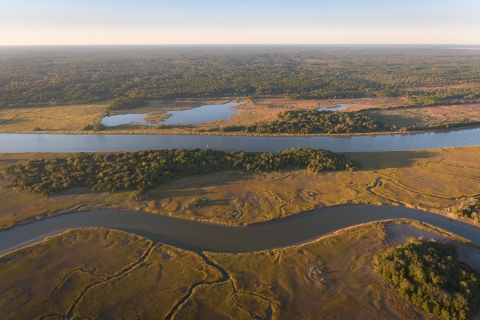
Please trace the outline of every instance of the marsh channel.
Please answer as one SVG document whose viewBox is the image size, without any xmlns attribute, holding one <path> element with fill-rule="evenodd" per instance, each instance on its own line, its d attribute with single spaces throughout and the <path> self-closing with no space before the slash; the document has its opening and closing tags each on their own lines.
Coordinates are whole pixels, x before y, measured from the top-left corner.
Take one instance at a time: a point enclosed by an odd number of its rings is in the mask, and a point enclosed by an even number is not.
<svg viewBox="0 0 480 320">
<path fill-rule="evenodd" d="M 368 222 L 404 218 L 413 219 L 439 227 L 472 241 L 480 244 L 480 230 L 476 226 L 440 215 L 400 206 L 348 205 L 344 205 L 308 211 L 286 218 L 244 227 L 237 227 L 201 222 L 138 211 L 128 210 L 105 210 L 78 212 L 45 219 L 27 225 L 15 227 L 9 230 L 0 232 L 0 254 L 43 240 L 47 236 L 55 235 L 69 229 L 92 227 L 97 227 L 120 230 L 136 234 L 150 239 L 155 242 L 160 242 L 184 249 L 195 251 L 226 252 L 234 253 L 262 251 L 302 244 L 336 231 Z"/>
</svg>

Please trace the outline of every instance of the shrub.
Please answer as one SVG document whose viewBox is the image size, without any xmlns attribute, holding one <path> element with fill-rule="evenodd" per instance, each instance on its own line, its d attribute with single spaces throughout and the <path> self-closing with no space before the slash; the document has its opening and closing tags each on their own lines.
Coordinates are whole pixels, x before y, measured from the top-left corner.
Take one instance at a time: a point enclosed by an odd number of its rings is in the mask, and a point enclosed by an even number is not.
<svg viewBox="0 0 480 320">
<path fill-rule="evenodd" d="M 480 300 L 480 276 L 477 271 L 464 263 L 457 260 L 457 252 L 455 246 L 450 243 L 441 243 L 426 241 L 414 240 L 409 243 L 396 246 L 388 249 L 384 252 L 375 256 L 373 263 L 375 268 L 382 278 L 395 287 L 400 297 L 422 308 L 425 312 L 432 313 L 447 319 L 466 319 L 471 316 L 476 309 Z"/>
</svg>

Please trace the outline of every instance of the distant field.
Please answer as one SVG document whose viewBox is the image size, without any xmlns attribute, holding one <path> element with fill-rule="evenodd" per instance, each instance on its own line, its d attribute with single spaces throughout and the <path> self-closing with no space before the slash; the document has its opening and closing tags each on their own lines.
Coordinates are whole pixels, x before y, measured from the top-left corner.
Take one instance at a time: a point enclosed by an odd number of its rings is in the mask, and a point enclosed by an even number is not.
<svg viewBox="0 0 480 320">
<path fill-rule="evenodd" d="M 218 120 L 206 123 L 183 125 L 171 125 L 164 127 L 149 126 L 136 124 L 124 124 L 112 127 L 107 127 L 100 131 L 82 130 L 85 126 L 94 124 L 107 114 L 106 109 L 107 103 L 87 105 L 63 106 L 43 106 L 8 109 L 0 109 L 0 132 L 9 132 L 32 133 L 36 132 L 57 133 L 80 133 L 84 134 L 101 133 L 107 134 L 118 133 L 173 134 L 218 134 L 218 128 L 228 126 L 251 126 L 260 122 L 277 120 L 277 113 L 289 110 L 326 108 L 330 108 L 340 105 L 349 105 L 345 112 L 361 111 L 364 115 L 389 125 L 394 125 L 399 129 L 403 127 L 412 127 L 425 128 L 445 124 L 454 124 L 480 121 L 480 104 L 476 103 L 423 107 L 410 107 L 404 108 L 404 98 L 381 97 L 377 98 L 370 97 L 349 99 L 315 99 L 297 100 L 277 97 L 269 98 L 184 99 L 174 100 L 148 100 L 143 107 L 110 111 L 108 114 L 113 115 L 133 113 L 148 113 L 144 120 L 162 125 L 161 119 L 169 117 L 165 112 L 171 110 L 185 110 L 208 104 L 221 104 L 235 100 L 242 100 L 243 104 L 233 107 L 239 113 L 227 120 Z M 224 134 L 239 134 L 237 133 L 221 132 Z"/>
<path fill-rule="evenodd" d="M 320 107 L 329 108 L 334 107 L 340 104 L 352 105 L 345 111 L 357 111 L 372 108 L 381 108 L 402 106 L 404 103 L 402 98 L 388 97 L 372 97 L 341 99 L 307 99 L 297 100 L 282 98 L 253 98 L 252 101 L 258 106 L 264 106 L 272 108 L 280 108 L 288 110 L 297 109 L 315 109 Z"/>
<path fill-rule="evenodd" d="M 465 104 L 463 105 L 453 105 L 426 107 L 415 107 L 375 110 L 363 110 L 362 113 L 369 117 L 390 125 L 395 125 L 399 128 L 406 127 L 426 127 L 444 124 L 449 124 L 466 123 L 474 121 L 480 121 L 480 104 Z"/>
<path fill-rule="evenodd" d="M 93 122 L 100 114 L 104 112 L 105 104 L 92 104 L 90 105 L 68 106 L 54 106 L 48 107 L 44 106 L 7 109 L 0 109 L 0 132 L 21 132 L 44 131 L 51 131 L 52 133 L 61 132 L 77 132 L 84 126 Z"/>
</svg>

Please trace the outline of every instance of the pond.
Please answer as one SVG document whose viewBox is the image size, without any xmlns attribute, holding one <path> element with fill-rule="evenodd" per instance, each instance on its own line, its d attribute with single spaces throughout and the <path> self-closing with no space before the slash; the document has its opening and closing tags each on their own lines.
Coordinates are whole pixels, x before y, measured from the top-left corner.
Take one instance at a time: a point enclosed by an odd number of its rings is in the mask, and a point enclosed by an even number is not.
<svg viewBox="0 0 480 320">
<path fill-rule="evenodd" d="M 403 150 L 409 150 L 480 145 L 480 128 L 472 128 L 459 130 L 410 134 L 391 134 L 335 137 L 331 136 L 305 137 L 271 137 L 249 136 L 221 136 L 199 135 L 104 135 L 100 134 L 94 135 L 87 134 L 81 135 L 55 134 L 0 134 L 0 153 L 27 152 L 86 152 L 109 151 L 134 151 L 151 149 L 184 148 L 192 149 L 197 148 L 203 149 L 208 146 L 214 149 L 225 150 L 237 150 L 261 152 L 273 152 L 295 147 L 328 149 L 337 152 L 373 152 Z"/>
<path fill-rule="evenodd" d="M 353 105 L 351 104 L 339 104 L 335 107 L 331 108 L 325 108 L 321 107 L 316 109 L 318 111 L 327 111 L 332 112 L 337 111 L 341 111 Z"/>
<path fill-rule="evenodd" d="M 230 107 L 242 104 L 241 100 L 239 103 L 233 102 L 217 105 L 205 105 L 187 110 L 175 111 L 165 111 L 165 113 L 171 115 L 171 116 L 162 121 L 153 123 L 145 121 L 144 118 L 149 115 L 149 113 L 135 114 L 121 114 L 104 117 L 101 121 L 102 124 L 106 126 L 117 126 L 123 124 L 127 124 L 131 123 L 152 126 L 156 126 L 160 124 L 192 124 L 209 122 L 217 120 L 227 120 L 232 116 L 238 114 L 238 110 L 233 109 Z"/>
<path fill-rule="evenodd" d="M 155 242 L 160 242 L 188 250 L 199 251 L 224 252 L 249 252 L 267 250 L 301 244 L 315 239 L 323 235 L 342 229 L 364 223 L 375 221 L 402 218 L 414 219 L 434 225 L 480 244 L 480 229 L 467 223 L 450 219 L 444 216 L 399 206 L 346 205 L 307 211 L 290 217 L 246 227 L 234 227 L 188 220 L 130 210 L 104 210 L 73 213 L 46 219 L 5 231 L 0 232 L 0 254 L 42 240 L 45 236 L 58 234 L 68 229 L 91 227 L 100 227 L 120 230 L 140 235 L 150 239 Z"/>
</svg>

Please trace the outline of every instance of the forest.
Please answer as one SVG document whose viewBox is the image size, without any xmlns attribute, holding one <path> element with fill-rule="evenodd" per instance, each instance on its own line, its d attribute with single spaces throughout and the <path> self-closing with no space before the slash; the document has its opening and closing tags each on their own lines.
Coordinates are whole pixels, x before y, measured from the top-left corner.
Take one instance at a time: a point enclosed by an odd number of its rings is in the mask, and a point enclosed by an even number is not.
<svg viewBox="0 0 480 320">
<path fill-rule="evenodd" d="M 278 120 L 261 122 L 250 126 L 241 126 L 237 125 L 221 127 L 219 131 L 226 132 L 234 132 L 239 131 L 272 134 L 280 133 L 295 134 L 323 134 L 354 133 L 384 131 L 393 129 L 360 113 L 334 112 L 311 110 L 289 110 L 277 114 Z"/>
<path fill-rule="evenodd" d="M 304 167 L 308 170 L 317 173 L 330 170 L 355 170 L 354 163 L 337 154 L 327 150 L 308 148 L 296 148 L 274 153 L 260 153 L 236 151 L 224 151 L 208 149 L 202 150 L 177 149 L 151 150 L 136 152 L 106 153 L 80 153 L 64 158 L 32 160 L 27 163 L 8 167 L 6 172 L 13 176 L 13 185 L 21 190 L 46 195 L 76 187 L 87 187 L 98 191 L 136 190 L 142 193 L 148 190 L 173 180 L 188 176 L 213 173 L 225 170 L 245 170 L 251 172 L 261 172 L 276 171 L 291 167 Z"/>
<path fill-rule="evenodd" d="M 468 265 L 457 260 L 458 256 L 455 246 L 451 243 L 446 243 L 427 241 L 413 240 L 413 241 L 390 248 L 384 252 L 375 256 L 373 264 L 375 268 L 385 281 L 393 285 L 400 297 L 422 308 L 425 312 L 432 313 L 447 319 L 468 319 L 477 309 L 480 299 L 480 276 L 477 271 Z"/>
<path fill-rule="evenodd" d="M 233 96 L 264 96 L 279 95 L 294 99 L 313 98 L 338 98 L 361 97 L 367 93 L 379 96 L 405 96 L 408 105 L 429 105 L 443 103 L 453 98 L 467 99 L 480 97 L 480 52 L 472 50 L 457 50 L 452 47 L 353 46 L 349 47 L 341 46 L 113 46 L 81 47 L 50 47 L 0 48 L 0 107 L 19 107 L 32 104 L 78 104 L 109 100 L 119 97 L 127 97 L 135 99 L 166 99 Z"/>
</svg>

